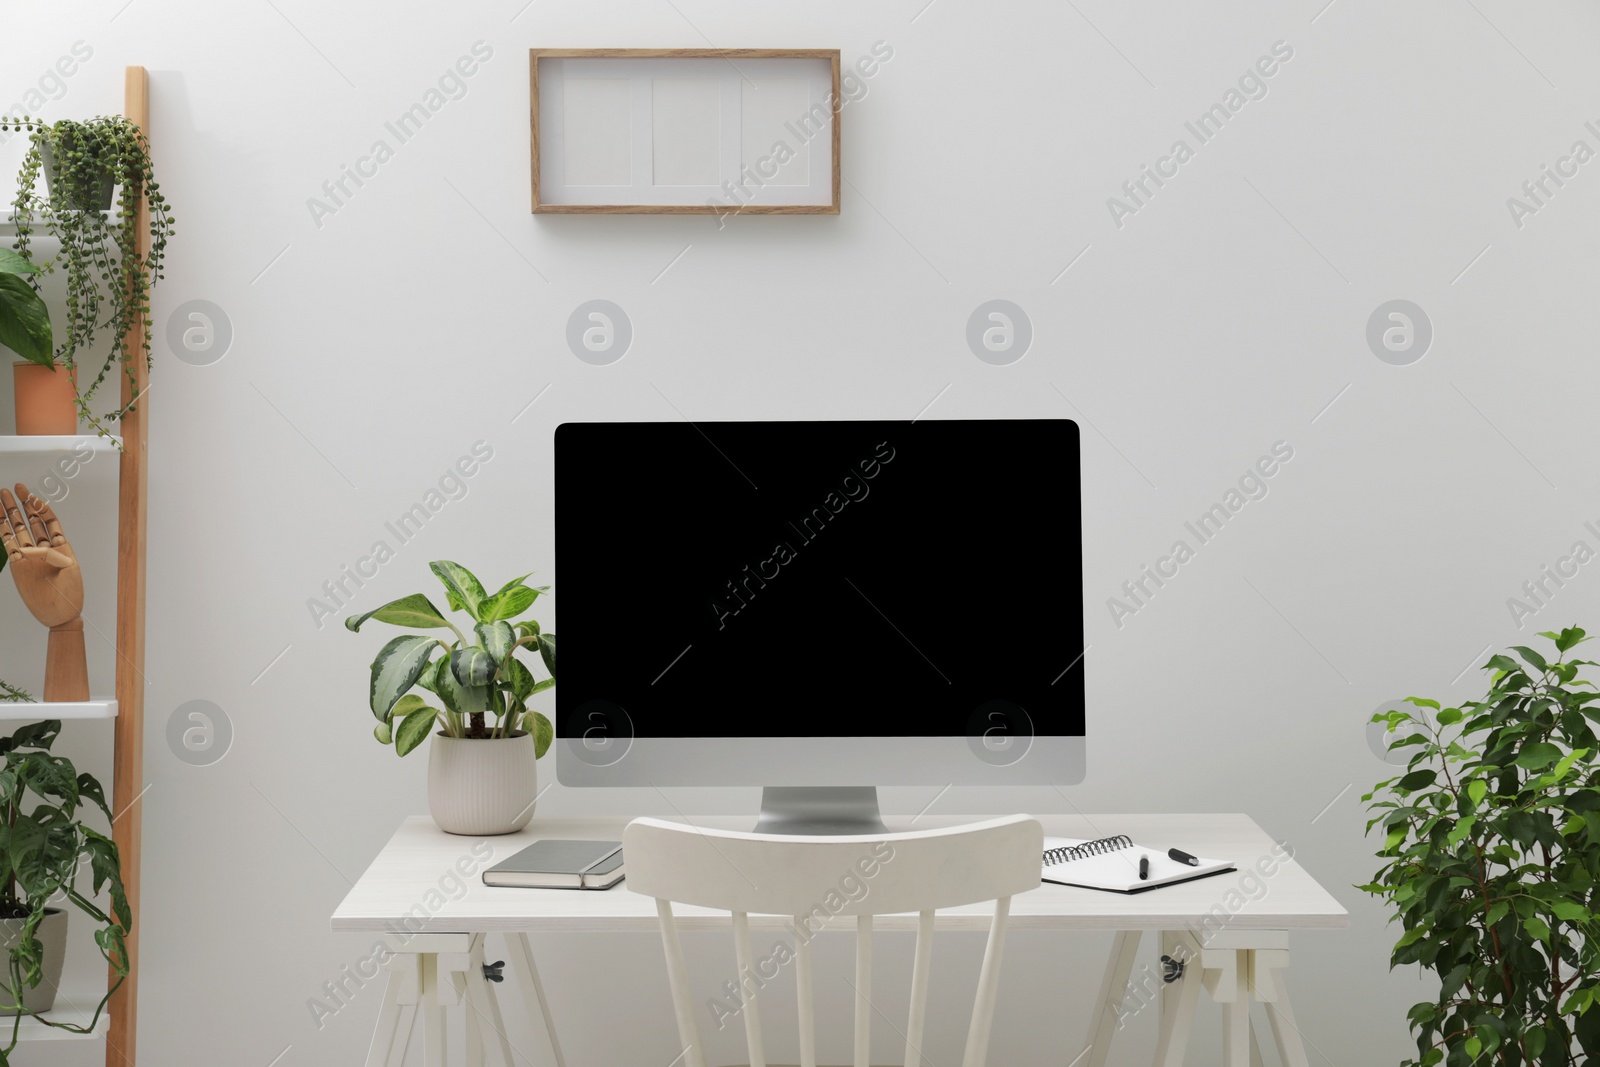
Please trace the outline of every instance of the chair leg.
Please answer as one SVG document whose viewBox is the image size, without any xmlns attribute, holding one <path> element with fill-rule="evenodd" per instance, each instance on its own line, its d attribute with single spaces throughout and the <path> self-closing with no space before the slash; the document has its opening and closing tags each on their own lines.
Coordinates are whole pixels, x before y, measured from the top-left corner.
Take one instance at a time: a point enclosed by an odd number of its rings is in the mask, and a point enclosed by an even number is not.
<svg viewBox="0 0 1600 1067">
<path fill-rule="evenodd" d="M 1096 1010 L 1093 1017 L 1087 1057 L 1084 1061 L 1084 1067 L 1105 1067 L 1114 1035 L 1121 1026 L 1121 1007 L 1126 998 L 1129 977 L 1142 937 L 1141 931 L 1119 931 L 1114 938 L 1111 952 L 1095 1002 Z"/>
<path fill-rule="evenodd" d="M 396 955 L 389 964 L 383 1000 L 366 1061 L 366 1067 L 398 1067 L 403 1064 L 414 1022 L 419 979 L 418 960 L 415 955 Z"/>
<path fill-rule="evenodd" d="M 557 1037 L 556 1032 L 528 939 L 525 934 L 512 934 L 507 937 L 508 954 L 516 982 L 522 993 L 535 1033 L 533 1056 L 536 1067 L 566 1067 Z"/>
</svg>

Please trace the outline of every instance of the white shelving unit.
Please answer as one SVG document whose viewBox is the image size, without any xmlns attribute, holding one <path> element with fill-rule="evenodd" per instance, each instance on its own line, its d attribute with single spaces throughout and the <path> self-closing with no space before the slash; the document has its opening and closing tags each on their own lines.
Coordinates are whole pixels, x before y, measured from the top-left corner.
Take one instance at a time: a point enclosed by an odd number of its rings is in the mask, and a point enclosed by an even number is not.
<svg viewBox="0 0 1600 1067">
<path fill-rule="evenodd" d="M 117 701 L 108 697 L 81 702 L 0 702 L 0 722 L 38 721 L 51 719 L 66 720 L 100 720 L 116 718 L 118 708 Z M 0 1027 L 4 1018 L 0 1017 Z"/>
<path fill-rule="evenodd" d="M 0 1016 L 0 1048 L 9 1038 L 8 1026 L 17 1025 L 20 1040 L 93 1040 L 104 1035 L 106 1067 L 132 1067 L 136 1062 L 139 918 L 142 813 L 138 805 L 143 779 L 143 694 L 145 574 L 148 493 L 146 416 L 143 402 L 121 421 L 122 438 L 77 435 L 54 437 L 0 436 L 0 455 L 66 456 L 75 452 L 116 453 L 116 626 L 106 634 L 115 646 L 115 693 L 81 702 L 0 703 L 0 722 L 36 721 L 48 719 L 109 721 L 113 730 L 112 771 L 108 800 L 117 814 L 110 831 L 121 855 L 122 875 L 134 920 L 126 945 L 129 975 L 114 995 L 92 1034 L 73 1034 L 26 1019 L 19 1024 Z M 105 988 L 103 964 L 93 976 L 80 976 L 66 988 L 83 991 L 83 995 L 59 995 L 51 1017 L 85 1027 Z M 131 66 L 125 70 L 125 116 L 140 128 L 149 131 L 149 80 L 145 67 Z M 148 371 L 143 359 L 130 361 L 131 376 L 119 376 L 123 404 L 146 392 Z M 141 256 L 148 253 L 147 205 L 141 195 L 135 209 Z M 135 320 L 119 342 L 130 351 L 138 349 L 144 321 Z M 0 213 L 0 246 L 11 246 L 17 231 L 13 219 Z M 51 240 L 41 253 L 51 255 L 59 246 Z M 46 234 L 34 234 L 44 246 Z"/>
<path fill-rule="evenodd" d="M 36 436 L 0 435 L 0 454 L 44 454 L 71 453 L 85 448 L 94 452 L 116 452 L 121 444 L 121 437 L 104 437 L 96 435 Z"/>
</svg>

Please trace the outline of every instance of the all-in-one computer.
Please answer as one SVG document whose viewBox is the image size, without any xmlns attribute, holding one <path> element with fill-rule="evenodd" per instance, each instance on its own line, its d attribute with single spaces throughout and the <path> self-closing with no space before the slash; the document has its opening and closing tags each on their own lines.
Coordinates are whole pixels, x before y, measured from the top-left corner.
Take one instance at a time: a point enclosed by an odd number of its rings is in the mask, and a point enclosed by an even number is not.
<svg viewBox="0 0 1600 1067">
<path fill-rule="evenodd" d="M 567 423 L 556 432 L 556 582 L 563 669 L 557 693 L 557 773 L 562 784 L 581 786 L 763 786 L 763 832 L 880 832 L 877 785 L 1015 785 L 1077 782 L 1084 776 L 1084 655 L 1078 427 L 1070 419 L 1032 420 Z"/>
</svg>

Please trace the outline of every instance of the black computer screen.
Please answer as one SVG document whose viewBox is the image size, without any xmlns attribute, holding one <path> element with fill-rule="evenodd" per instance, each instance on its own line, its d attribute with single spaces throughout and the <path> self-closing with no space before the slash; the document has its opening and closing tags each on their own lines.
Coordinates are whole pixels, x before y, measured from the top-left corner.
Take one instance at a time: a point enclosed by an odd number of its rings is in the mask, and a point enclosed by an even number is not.
<svg viewBox="0 0 1600 1067">
<path fill-rule="evenodd" d="M 556 732 L 581 737 L 597 708 L 623 709 L 637 737 L 944 736 L 980 733 L 993 708 L 1022 709 L 1036 736 L 1081 736 L 1084 731 L 1083 614 L 1078 426 L 1070 420 L 863 422 L 567 423 L 556 430 L 556 606 L 561 655 Z"/>
</svg>

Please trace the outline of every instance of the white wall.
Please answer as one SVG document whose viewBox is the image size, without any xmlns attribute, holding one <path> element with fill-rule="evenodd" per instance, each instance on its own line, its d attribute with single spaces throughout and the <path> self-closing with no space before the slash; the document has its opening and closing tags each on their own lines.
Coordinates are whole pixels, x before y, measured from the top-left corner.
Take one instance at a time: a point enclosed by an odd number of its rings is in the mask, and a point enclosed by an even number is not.
<svg viewBox="0 0 1600 1067">
<path fill-rule="evenodd" d="M 1242 810 L 1285 839 L 1353 916 L 1350 930 L 1300 938 L 1294 971 L 1313 1063 L 1368 1065 L 1405 1053 L 1404 1007 L 1428 992 L 1413 972 L 1388 973 L 1384 914 L 1351 887 L 1376 870 L 1358 796 L 1387 770 L 1363 737 L 1373 708 L 1411 693 L 1470 698 L 1483 648 L 1598 616 L 1600 579 L 1584 570 L 1519 631 L 1505 602 L 1600 520 L 1589 412 L 1600 178 L 1587 165 L 1519 228 L 1505 202 L 1600 120 L 1593 6 L 1334 0 L 1177 4 L 926 3 L 498 2 L 451 4 L 74 0 L 7 7 L 0 42 L 0 106 L 9 105 L 78 40 L 94 49 L 46 117 L 117 112 L 125 63 L 150 68 L 157 161 L 180 227 L 155 303 L 141 1052 L 145 1063 L 356 1063 L 378 1008 L 373 992 L 316 1029 L 305 1001 L 365 946 L 327 931 L 327 916 L 403 815 L 425 810 L 423 757 L 399 761 L 370 741 L 365 668 L 376 641 L 313 623 L 306 603 L 478 439 L 495 457 L 354 602 L 359 609 L 428 585 L 427 560 L 456 557 L 492 579 L 551 566 L 550 433 L 564 419 L 871 417 L 931 417 L 1075 417 L 1082 421 L 1091 773 L 1068 790 L 950 791 L 944 812 Z M 879 40 L 895 53 L 844 116 L 844 210 L 838 218 L 536 218 L 528 213 L 528 46 L 837 46 L 849 62 Z M 571 1064 L 668 1063 L 676 1050 L 653 938 L 542 938 Z M 1014 940 L 994 1062 L 1064 1063 L 1077 1052 L 1104 937 Z M 1104 603 L 1279 440 L 1294 458 L 1143 610 L 1115 625 Z M 479 40 L 493 59 L 337 213 L 313 224 L 311 198 Z M 1294 50 L 1267 87 L 1120 228 L 1106 201 L 1157 157 L 1279 40 Z M 636 329 L 627 357 L 605 368 L 579 362 L 562 338 L 568 313 L 594 297 L 618 302 Z M 1033 350 L 1011 367 L 980 363 L 963 338 L 969 312 L 991 297 L 1016 301 L 1033 322 Z M 1436 330 L 1427 356 L 1409 367 L 1381 363 L 1363 336 L 1370 313 L 1395 297 L 1421 304 Z M 232 751 L 211 767 L 182 763 L 165 742 L 172 710 L 195 698 L 216 702 L 233 724 Z M 162 337 L 175 308 L 194 299 L 221 306 L 235 333 L 228 355 L 210 367 L 180 363 Z M 540 812 L 671 812 L 657 795 L 556 789 Z M 0 675 L 34 683 L 39 651 L 27 617 L 7 594 Z M 73 531 L 111 523 L 110 497 L 85 481 L 61 507 Z M 687 811 L 751 811 L 755 791 L 678 791 L 670 804 Z M 28 1050 L 26 1063 L 98 1063 L 98 1045 Z M 982 561 L 951 558 L 952 611 Z M 936 791 L 888 793 L 892 811 L 915 813 Z M 1141 1018 L 1121 1062 L 1149 1047 L 1151 1019 Z M 80 728 L 73 751 L 104 760 Z"/>
</svg>

